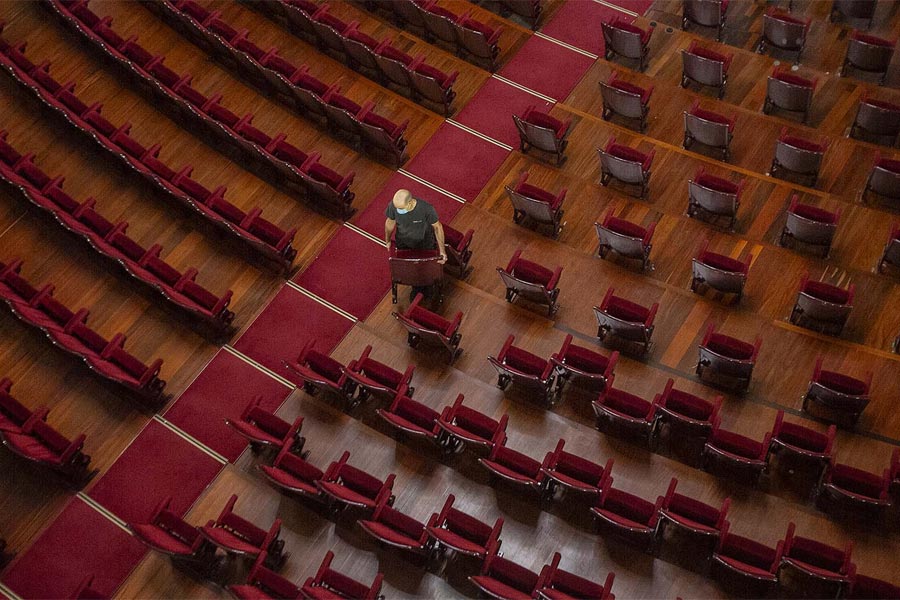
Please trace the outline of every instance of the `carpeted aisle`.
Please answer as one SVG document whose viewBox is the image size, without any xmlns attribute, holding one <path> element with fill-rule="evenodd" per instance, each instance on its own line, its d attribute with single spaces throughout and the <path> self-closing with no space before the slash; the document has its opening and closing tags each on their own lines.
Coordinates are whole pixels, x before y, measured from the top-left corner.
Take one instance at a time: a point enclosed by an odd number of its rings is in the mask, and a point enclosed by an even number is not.
<svg viewBox="0 0 900 600">
<path fill-rule="evenodd" d="M 561 101 L 567 97 L 594 63 L 595 59 L 538 36 L 532 36 L 498 73 L 503 77 L 546 96 Z M 582 0 L 589 3 L 593 0 Z M 599 25 L 596 32 L 599 36 Z"/>
<path fill-rule="evenodd" d="M 653 4 L 653 0 L 605 0 L 603 1 L 640 15 L 644 15 Z"/>
<path fill-rule="evenodd" d="M 487 80 L 462 110 L 455 116 L 454 120 L 485 135 L 515 148 L 519 143 L 519 135 L 512 118 L 513 113 L 521 116 L 530 105 L 548 113 L 555 104 L 494 77 Z"/>
<path fill-rule="evenodd" d="M 566 1 L 549 22 L 544 25 L 540 31 L 545 35 L 599 56 L 603 55 L 605 49 L 603 39 L 601 23 L 617 17 L 629 23 L 634 22 L 634 17 L 613 7 L 592 0 Z"/>
</svg>

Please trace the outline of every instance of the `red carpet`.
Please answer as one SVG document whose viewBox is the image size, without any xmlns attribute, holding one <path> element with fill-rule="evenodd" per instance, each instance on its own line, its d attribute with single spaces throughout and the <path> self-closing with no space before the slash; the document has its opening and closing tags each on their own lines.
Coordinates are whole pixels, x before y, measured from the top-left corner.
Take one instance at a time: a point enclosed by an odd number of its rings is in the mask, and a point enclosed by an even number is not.
<svg viewBox="0 0 900 600">
<path fill-rule="evenodd" d="M 603 56 L 604 48 L 603 37 L 601 31 L 601 22 L 617 17 L 633 23 L 634 18 L 623 12 L 591 0 L 566 2 L 546 25 L 541 28 L 541 33 L 571 45 L 599 56 Z"/>
<path fill-rule="evenodd" d="M 71 598 L 86 576 L 94 575 L 93 588 L 105 597 L 111 597 L 148 550 L 139 541 L 78 498 L 73 498 L 56 519 L 35 541 L 28 550 L 21 553 L 14 564 L 6 570 L 2 578 L 3 582 L 22 598 Z"/>
<path fill-rule="evenodd" d="M 291 374 L 282 365 L 282 360 L 293 360 L 309 339 L 317 340 L 316 349 L 329 353 L 340 341 L 353 325 L 352 321 L 319 303 L 287 285 L 285 285 L 233 346 L 239 351 L 287 379 L 293 381 Z"/>
<path fill-rule="evenodd" d="M 151 420 L 116 461 L 88 492 L 89 497 L 126 522 L 145 522 L 159 502 L 171 496 L 173 511 L 185 513 L 223 467 L 220 463 L 157 421 Z"/>
<path fill-rule="evenodd" d="M 653 4 L 653 0 L 604 0 L 609 3 L 623 8 L 643 16 Z"/>
<path fill-rule="evenodd" d="M 293 390 L 229 352 L 221 350 L 165 414 L 166 419 L 207 446 L 226 457 L 231 462 L 235 461 L 247 445 L 244 438 L 237 434 L 224 421 L 225 417 L 237 419 L 250 401 L 257 397 L 263 397 L 261 407 L 274 412 Z"/>
<path fill-rule="evenodd" d="M 441 222 L 448 223 L 453 219 L 462 207 L 462 203 L 441 193 L 436 191 L 401 173 L 395 173 L 378 194 L 368 205 L 364 210 L 359 212 L 353 220 L 353 224 L 383 240 L 385 218 L 384 211 L 398 189 L 407 189 L 415 196 L 431 203 L 437 211 Z"/>
<path fill-rule="evenodd" d="M 359 319 L 365 319 L 390 289 L 390 279 L 386 248 L 348 228 L 342 226 L 320 253 L 305 270 L 294 277 L 293 281 L 310 292 L 348 312 Z"/>
<path fill-rule="evenodd" d="M 559 101 L 565 100 L 587 70 L 593 65 L 594 59 L 537 36 L 532 36 L 500 71 L 500 75 L 530 89 Z M 601 35 L 599 26 L 595 33 Z M 588 3 L 592 0 L 581 0 Z"/>
<path fill-rule="evenodd" d="M 407 171 L 439 187 L 468 201 L 473 201 L 492 177 L 508 155 L 509 151 L 446 122 L 441 126 L 428 143 L 406 167 Z"/>
<path fill-rule="evenodd" d="M 519 136 L 512 118 L 513 114 L 523 114 L 528 107 L 533 105 L 540 110 L 548 111 L 555 105 L 495 78 L 489 78 L 454 120 L 485 135 L 514 147 L 518 147 Z"/>
</svg>

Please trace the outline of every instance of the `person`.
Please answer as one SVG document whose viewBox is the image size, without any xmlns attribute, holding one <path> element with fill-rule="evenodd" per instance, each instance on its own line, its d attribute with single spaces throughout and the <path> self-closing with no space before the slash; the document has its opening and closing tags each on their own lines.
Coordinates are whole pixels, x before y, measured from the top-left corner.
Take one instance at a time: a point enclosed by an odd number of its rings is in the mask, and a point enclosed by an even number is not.
<svg viewBox="0 0 900 600">
<path fill-rule="evenodd" d="M 435 209 L 429 202 L 415 198 L 407 189 L 400 189 L 395 194 L 385 210 L 385 240 L 389 248 L 393 235 L 397 249 L 439 250 L 440 255 L 439 263 L 444 264 L 447 258 L 444 240 L 444 232 Z M 417 293 L 422 293 L 428 298 L 428 288 L 413 287 L 410 297 L 414 298 Z"/>
</svg>

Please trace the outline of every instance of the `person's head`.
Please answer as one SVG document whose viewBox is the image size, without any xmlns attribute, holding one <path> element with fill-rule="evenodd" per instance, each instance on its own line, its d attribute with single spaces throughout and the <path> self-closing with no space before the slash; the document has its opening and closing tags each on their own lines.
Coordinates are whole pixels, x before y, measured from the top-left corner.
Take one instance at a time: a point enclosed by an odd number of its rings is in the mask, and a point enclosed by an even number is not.
<svg viewBox="0 0 900 600">
<path fill-rule="evenodd" d="M 415 202 L 410 192 L 405 189 L 400 189 L 393 195 L 393 205 L 399 214 L 405 214 L 414 208 Z"/>
</svg>

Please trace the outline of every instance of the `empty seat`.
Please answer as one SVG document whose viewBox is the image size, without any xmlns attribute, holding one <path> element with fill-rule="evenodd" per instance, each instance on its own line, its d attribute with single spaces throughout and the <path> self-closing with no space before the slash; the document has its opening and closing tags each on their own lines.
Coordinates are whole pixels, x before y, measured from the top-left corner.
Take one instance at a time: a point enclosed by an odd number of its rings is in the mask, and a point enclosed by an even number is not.
<svg viewBox="0 0 900 600">
<path fill-rule="evenodd" d="M 217 519 L 200 528 L 200 533 L 211 543 L 230 554 L 250 557 L 255 560 L 260 553 L 264 551 L 268 553 L 268 566 L 277 569 L 282 565 L 286 557 L 282 554 L 285 541 L 278 539 L 281 527 L 281 519 L 276 519 L 268 530 L 262 529 L 232 512 L 238 496 L 233 494 L 228 501 Z"/>
<path fill-rule="evenodd" d="M 430 538 L 438 545 L 458 553 L 483 559 L 489 554 L 498 550 L 501 544 L 499 537 L 501 533 L 504 521 L 502 517 L 497 519 L 492 526 L 453 507 L 455 500 L 454 494 L 449 494 L 440 512 L 435 514 L 429 521 L 430 525 L 426 529 Z"/>
<path fill-rule="evenodd" d="M 412 77 L 409 66 L 414 62 L 413 57 L 394 47 L 389 40 L 383 40 L 375 50 L 376 60 L 382 73 L 394 84 L 405 90 L 411 90 L 413 86 L 412 81 Z M 403 4 L 411 4 L 415 6 L 411 0 L 401 0 L 392 4 L 393 8 Z"/>
<path fill-rule="evenodd" d="M 710 324 L 699 346 L 699 358 L 695 369 L 700 380 L 709 381 L 717 385 L 738 391 L 745 391 L 749 386 L 755 364 L 762 341 L 761 337 L 757 336 L 753 344 L 716 332 L 714 324 Z"/>
<path fill-rule="evenodd" d="M 537 356 L 532 353 L 513 345 L 515 335 L 509 335 L 496 357 L 489 355 L 488 360 L 498 373 L 498 388 L 505 390 L 511 383 L 537 392 L 545 404 L 551 405 L 557 398 L 559 394 L 554 393 L 555 375 L 554 365 L 550 361 Z"/>
<path fill-rule="evenodd" d="M 803 410 L 827 419 L 850 427 L 854 426 L 862 412 L 870 401 L 870 392 L 872 377 L 871 370 L 861 379 L 836 372 L 822 369 L 823 358 L 819 356 L 816 361 L 815 367 L 806 392 L 803 398 Z"/>
<path fill-rule="evenodd" d="M 896 269 L 900 269 L 900 222 L 895 222 L 892 227 L 880 259 L 877 265 L 877 272 L 881 273 L 884 272 L 886 266 L 890 265 Z"/>
<path fill-rule="evenodd" d="M 428 544 L 429 538 L 426 525 L 414 518 L 391 507 L 388 503 L 388 498 L 383 497 L 377 504 L 370 518 L 365 520 L 358 520 L 357 522 L 364 532 L 371 536 L 379 543 L 417 554 L 426 554 L 429 550 Z M 429 520 L 427 526 L 433 526 L 433 521 Z M 436 515 L 432 515 L 433 519 L 437 520 Z"/>
<path fill-rule="evenodd" d="M 498 478 L 516 488 L 533 491 L 542 494 L 545 486 L 545 478 L 542 468 L 542 463 L 525 454 L 502 445 L 495 445 L 488 456 L 479 458 L 478 462 L 489 472 L 492 480 Z"/>
<path fill-rule="evenodd" d="M 675 527 L 682 532 L 705 544 L 713 543 L 713 547 L 718 541 L 720 533 L 727 523 L 727 514 L 731 503 L 730 498 L 725 498 L 718 507 L 677 492 L 678 478 L 672 477 L 662 504 L 659 508 L 660 521 L 657 533 L 658 539 L 664 539 L 665 531 L 668 527 Z"/>
<path fill-rule="evenodd" d="M 563 388 L 568 382 L 593 390 L 601 391 L 612 385 L 614 378 L 614 370 L 620 354 L 616 351 L 607 357 L 589 348 L 572 344 L 573 336 L 569 333 L 564 340 L 561 348 L 558 352 L 551 355 L 550 361 L 555 368 L 557 381 L 557 395 L 561 394 Z"/>
<path fill-rule="evenodd" d="M 398 394 L 388 408 L 380 408 L 376 410 L 377 414 L 391 427 L 400 432 L 437 442 L 441 430 L 438 425 L 439 413 L 433 409 L 402 394 Z"/>
<path fill-rule="evenodd" d="M 841 213 L 840 209 L 834 212 L 799 202 L 799 195 L 793 194 L 787 213 L 787 219 L 779 240 L 781 246 L 792 247 L 798 242 L 806 245 L 821 248 L 824 258 L 828 256 Z"/>
<path fill-rule="evenodd" d="M 171 557 L 173 561 L 188 565 L 202 574 L 211 574 L 215 564 L 215 546 L 211 544 L 201 535 L 198 528 L 184 521 L 180 515 L 170 509 L 172 498 L 167 498 L 154 508 L 147 522 L 127 524 L 128 529 L 142 542 L 150 548 Z"/>
<path fill-rule="evenodd" d="M 442 224 L 445 238 L 445 249 L 447 253 L 447 260 L 444 266 L 446 270 L 451 270 L 461 279 L 465 279 L 471 270 L 469 264 L 472 254 L 470 247 L 474 233 L 474 229 L 469 229 L 464 233 L 453 228 L 446 224 Z"/>
<path fill-rule="evenodd" d="M 437 6 L 435 2 L 429 2 L 426 4 L 421 4 L 421 14 L 426 32 L 426 38 L 430 41 L 436 41 L 441 42 L 451 48 L 456 48 L 458 43 L 455 23 L 460 19 L 460 16 L 446 9 L 441 6 Z"/>
<path fill-rule="evenodd" d="M 377 77 L 381 75 L 375 52 L 379 42 L 369 35 L 359 30 L 358 24 L 352 22 L 340 37 L 344 53 L 353 69 Z"/>
<path fill-rule="evenodd" d="M 392 297 L 392 303 L 397 304 L 398 286 L 403 285 L 411 286 L 415 288 L 428 288 L 434 286 L 433 291 L 440 300 L 442 296 L 442 289 L 444 268 L 440 261 L 440 254 L 438 250 L 398 249 L 393 240 L 390 241 L 388 261 L 391 279 Z"/>
<path fill-rule="evenodd" d="M 351 507 L 372 510 L 381 499 L 386 496 L 392 505 L 392 488 L 395 477 L 393 473 L 388 475 L 383 481 L 361 469 L 348 464 L 350 452 L 346 450 L 339 459 L 331 464 L 326 471 L 324 477 L 316 482 L 332 509 L 340 509 Z"/>
<path fill-rule="evenodd" d="M 421 32 L 425 30 L 425 25 L 423 13 L 425 8 L 433 4 L 433 0 L 398 0 L 400 1 L 390 3 L 389 8 L 393 13 L 395 19 L 400 25 L 411 28 L 417 32 Z"/>
<path fill-rule="evenodd" d="M 818 83 L 818 77 L 810 79 L 793 73 L 790 69 L 780 66 L 776 66 L 767 80 L 767 92 L 762 111 L 769 115 L 774 107 L 785 111 L 802 113 L 802 122 L 807 123 L 812 102 L 813 95 Z"/>
<path fill-rule="evenodd" d="M 536 597 L 545 600 L 573 600 L 581 598 L 589 598 L 599 600 L 614 600 L 615 596 L 610 591 L 616 575 L 612 572 L 609 572 L 603 585 L 597 583 L 559 568 L 561 557 L 557 551 L 553 557 L 550 564 L 544 567 L 541 574 L 541 581 L 538 588 Z"/>
<path fill-rule="evenodd" d="M 444 408 L 438 421 L 438 426 L 443 430 L 439 440 L 448 451 L 460 451 L 467 445 L 489 450 L 495 446 L 505 444 L 508 415 L 504 413 L 498 421 L 479 411 L 463 405 L 464 395 L 459 394 L 453 404 Z"/>
<path fill-rule="evenodd" d="M 785 540 L 782 560 L 778 573 L 782 593 L 795 594 L 801 590 L 804 595 L 808 594 L 812 597 L 838 597 L 849 587 L 851 574 L 856 570 L 851 560 L 853 542 L 847 542 L 843 549 L 826 544 L 819 541 L 795 535 L 794 523 L 790 523 Z"/>
<path fill-rule="evenodd" d="M 824 434 L 808 427 L 801 425 L 784 421 L 784 410 L 778 410 L 772 432 L 766 463 L 771 464 L 773 456 L 783 457 L 791 461 L 805 463 L 813 468 L 817 473 L 821 473 L 832 456 L 834 440 L 836 436 L 836 429 L 835 425 L 830 425 Z"/>
<path fill-rule="evenodd" d="M 405 151 L 407 144 L 404 134 L 409 124 L 409 118 L 398 124 L 372 111 L 374 104 L 368 102 L 357 115 L 363 148 L 370 153 L 381 153 L 390 158 L 394 166 L 398 167 L 404 163 L 408 157 Z"/>
<path fill-rule="evenodd" d="M 352 25 L 343 21 L 339 18 L 329 12 L 330 7 L 327 3 L 320 5 L 319 9 L 311 16 L 311 24 L 316 37 L 319 48 L 332 53 L 339 57 L 343 57 L 344 51 L 342 39 Z"/>
<path fill-rule="evenodd" d="M 606 186 L 614 178 L 624 183 L 640 186 L 640 198 L 646 198 L 649 188 L 650 171 L 655 153 L 655 149 L 645 153 L 630 147 L 616 143 L 616 138 L 612 137 L 607 143 L 605 147 L 597 149 L 601 162 L 601 185 Z"/>
<path fill-rule="evenodd" d="M 462 16 L 454 23 L 459 50 L 467 57 L 474 62 L 485 65 L 491 72 L 497 69 L 497 58 L 500 52 L 499 41 L 504 26 L 492 27 L 467 15 Z"/>
<path fill-rule="evenodd" d="M 867 21 L 867 29 L 872 27 L 873 18 L 877 5 L 877 0 L 833 0 L 829 16 L 829 20 L 833 22 L 840 16 L 847 20 L 852 19 L 861 19 Z"/>
<path fill-rule="evenodd" d="M 626 342 L 630 345 L 639 347 L 642 354 L 646 354 L 650 349 L 655 317 L 659 307 L 658 303 L 654 303 L 650 309 L 621 297 L 614 295 L 615 288 L 609 287 L 599 307 L 593 307 L 594 313 L 598 323 L 598 337 L 602 343 L 611 337 L 610 341 L 619 340 Z"/>
<path fill-rule="evenodd" d="M 737 591 L 748 590 L 755 597 L 766 597 L 777 583 L 777 574 L 784 548 L 784 541 L 780 539 L 774 548 L 749 538 L 731 533 L 730 523 L 726 521 L 721 529 L 718 544 L 712 555 L 712 572 L 715 578 L 732 590 Z"/>
<path fill-rule="evenodd" d="M 228 591 L 239 600 L 295 599 L 300 597 L 301 589 L 289 580 L 268 568 L 264 564 L 267 559 L 267 552 L 262 552 L 255 561 L 243 584 L 232 584 L 227 587 Z"/>
<path fill-rule="evenodd" d="M 826 508 L 849 508 L 861 511 L 882 511 L 892 505 L 890 490 L 891 481 L 890 468 L 886 468 L 880 473 L 873 473 L 850 465 L 838 463 L 832 457 L 817 490 L 817 505 Z"/>
<path fill-rule="evenodd" d="M 335 598 L 350 598 L 358 600 L 375 600 L 382 597 L 380 593 L 384 576 L 381 572 L 376 574 L 371 584 L 367 585 L 349 577 L 331 568 L 335 553 L 329 550 L 326 554 L 319 568 L 314 576 L 307 579 L 300 590 L 301 596 L 306 599 L 317 600 L 329 600 Z"/>
<path fill-rule="evenodd" d="M 597 399 L 592 402 L 593 409 L 596 416 L 598 429 L 616 433 L 629 437 L 638 437 L 643 443 L 648 443 L 653 427 L 655 419 L 657 396 L 650 402 L 633 394 L 614 388 L 610 387 L 600 393 Z"/>
<path fill-rule="evenodd" d="M 701 439 L 704 444 L 713 429 L 713 423 L 718 415 L 722 402 L 722 396 L 716 396 L 711 402 L 693 394 L 674 388 L 674 380 L 669 378 L 663 391 L 653 402 L 656 408 L 653 428 L 650 439 L 651 447 L 655 447 L 663 429 L 667 429 L 670 440 L 680 442 L 688 442 L 694 439 Z"/>
<path fill-rule="evenodd" d="M 787 12 L 772 5 L 763 16 L 763 24 L 762 33 L 756 45 L 756 52 L 764 53 L 769 45 L 785 52 L 797 52 L 796 60 L 798 64 L 804 50 L 811 19 L 802 20 L 793 16 Z"/>
<path fill-rule="evenodd" d="M 370 357 L 372 346 L 367 345 L 358 359 L 352 361 L 347 365 L 345 373 L 349 382 L 348 395 L 352 396 L 355 392 L 357 402 L 365 401 L 369 396 L 374 395 L 380 400 L 391 400 L 398 394 L 412 396 L 415 388 L 410 385 L 415 365 L 408 365 L 404 372 L 400 372 L 385 364 Z"/>
<path fill-rule="evenodd" d="M 605 480 L 596 503 L 590 510 L 604 529 L 652 554 L 655 549 L 656 533 L 662 504 L 665 499 L 660 495 L 654 503 L 640 497 L 612 487 L 612 478 Z"/>
<path fill-rule="evenodd" d="M 609 61 L 617 55 L 639 61 L 639 71 L 645 70 L 649 51 L 649 42 L 654 29 L 652 26 L 645 30 L 618 16 L 613 19 L 601 22 L 604 44 L 604 58 Z"/>
<path fill-rule="evenodd" d="M 862 200 L 865 201 L 868 194 L 872 193 L 893 200 L 900 200 L 900 160 L 883 157 L 880 153 L 876 151 L 874 164 L 865 185 L 862 195 Z"/>
<path fill-rule="evenodd" d="M 459 346 L 461 335 L 459 329 L 463 315 L 461 311 L 456 312 L 452 320 L 448 320 L 434 312 L 423 308 L 421 304 L 424 298 L 423 294 L 419 292 L 404 313 L 393 312 L 392 314 L 408 331 L 407 342 L 412 347 L 417 349 L 422 341 L 427 345 L 443 348 L 448 353 L 448 364 L 452 364 L 463 351 Z"/>
<path fill-rule="evenodd" d="M 542 0 L 501 0 L 502 7 L 511 11 L 526 21 L 530 26 L 532 30 L 537 30 L 538 26 L 543 10 L 543 4 Z"/>
<path fill-rule="evenodd" d="M 599 83 L 603 104 L 602 119 L 609 121 L 614 114 L 628 119 L 639 120 L 639 130 L 643 133 L 646 129 L 647 117 L 649 110 L 649 99 L 653 90 L 653 85 L 644 88 L 620 79 L 618 71 L 613 70 L 608 79 Z"/>
<path fill-rule="evenodd" d="M 285 421 L 276 415 L 260 407 L 263 398 L 259 396 L 251 400 L 244 409 L 238 419 L 225 418 L 225 422 L 249 442 L 253 451 L 259 451 L 262 447 L 279 448 L 286 443 L 291 444 L 298 452 L 302 450 L 304 439 L 301 435 L 303 416 L 298 416 L 292 424 Z"/>
<path fill-rule="evenodd" d="M 722 33 L 726 20 L 726 14 L 729 0 L 683 0 L 683 6 L 682 29 L 687 31 L 689 23 L 706 27 L 712 27 L 716 28 L 716 40 L 721 41 Z"/>
<path fill-rule="evenodd" d="M 598 239 L 598 247 L 597 252 L 601 258 L 606 258 L 612 250 L 621 256 L 631 259 L 640 260 L 642 269 L 646 270 L 652 266 L 649 257 L 652 246 L 652 237 L 657 223 L 652 223 L 646 227 L 641 226 L 626 219 L 614 216 L 612 207 L 605 213 L 602 223 L 594 223 Z"/>
<path fill-rule="evenodd" d="M 683 147 L 688 150 L 696 141 L 704 145 L 721 151 L 723 160 L 727 161 L 729 157 L 729 148 L 733 137 L 736 118 L 733 116 L 729 117 L 715 112 L 700 108 L 699 100 L 695 100 L 689 111 L 684 111 L 684 134 Z"/>
<path fill-rule="evenodd" d="M 331 131 L 336 134 L 346 136 L 352 139 L 358 139 L 360 135 L 360 122 L 358 116 L 363 107 L 340 93 L 338 88 L 332 87 L 323 96 L 325 114 Z"/>
<path fill-rule="evenodd" d="M 555 194 L 538 187 L 527 182 L 529 176 L 528 172 L 523 171 L 513 186 L 506 185 L 504 189 L 513 206 L 513 221 L 520 225 L 527 219 L 537 225 L 545 225 L 550 227 L 550 233 L 553 238 L 558 237 L 564 225 L 561 221 L 564 213 L 562 205 L 568 190 L 564 188 Z"/>
<path fill-rule="evenodd" d="M 867 141 L 875 141 L 891 147 L 896 145 L 900 137 L 900 104 L 874 99 L 864 95 L 860 101 L 854 121 L 849 133 L 850 137 Z"/>
<path fill-rule="evenodd" d="M 488 597 L 503 600 L 528 600 L 535 597 L 541 578 L 539 574 L 501 556 L 496 551 L 489 553 L 483 564 L 479 575 L 470 576 L 469 580 Z"/>
<path fill-rule="evenodd" d="M 325 354 L 314 349 L 316 340 L 312 339 L 307 342 L 301 350 L 294 362 L 283 361 L 283 365 L 299 378 L 306 393 L 313 395 L 324 389 L 342 397 L 346 396 L 348 383 L 344 365 Z"/>
<path fill-rule="evenodd" d="M 303 63 L 289 80 L 292 85 L 291 91 L 295 104 L 310 118 L 317 117 L 325 120 L 325 104 L 323 97 L 331 88 L 326 84 L 315 77 L 309 74 L 309 67 Z"/>
<path fill-rule="evenodd" d="M 782 171 L 786 171 L 801 177 L 811 187 L 815 187 L 825 152 L 829 145 L 829 141 L 816 142 L 788 134 L 787 128 L 783 128 L 776 143 L 775 153 L 769 174 L 774 177 L 783 177 Z"/>
<path fill-rule="evenodd" d="M 559 488 L 565 492 L 572 491 L 593 498 L 599 496 L 603 483 L 610 478 L 614 459 L 609 459 L 604 465 L 600 465 L 578 455 L 565 451 L 565 439 L 560 439 L 555 449 L 547 454 L 541 467 L 548 490 L 552 496 Z"/>
<path fill-rule="evenodd" d="M 846 76 L 850 68 L 879 75 L 879 84 L 883 85 L 886 79 L 888 71 L 896 44 L 896 40 L 890 40 L 870 35 L 854 30 L 849 37 L 848 48 L 839 75 Z"/>
<path fill-rule="evenodd" d="M 456 92 L 452 87 L 459 75 L 459 71 L 445 72 L 424 62 L 424 55 L 415 59 L 408 67 L 409 76 L 414 96 L 420 100 L 425 100 L 443 108 L 444 115 L 449 116 L 452 112 L 452 104 L 456 96 Z"/>
<path fill-rule="evenodd" d="M 529 106 L 521 116 L 517 115 L 512 116 L 520 137 L 520 150 L 525 154 L 532 148 L 536 148 L 541 151 L 555 155 L 557 166 L 561 165 L 565 158 L 564 153 L 568 143 L 567 139 L 570 132 L 571 119 L 561 121 L 546 113 L 536 110 L 533 106 Z"/>
<path fill-rule="evenodd" d="M 551 270 L 534 262 L 521 258 L 522 248 L 515 251 L 506 268 L 497 267 L 497 271 L 506 289 L 506 301 L 511 303 L 520 297 L 526 300 L 548 306 L 548 315 L 553 315 L 558 309 L 558 297 L 560 289 L 558 285 L 562 270 L 561 266 Z"/>
<path fill-rule="evenodd" d="M 797 298 L 789 319 L 792 324 L 836 336 L 840 335 L 852 310 L 855 285 L 851 283 L 846 289 L 822 282 L 809 280 L 809 273 L 804 273 L 799 283 Z"/>
<path fill-rule="evenodd" d="M 706 286 L 723 294 L 735 294 L 736 302 L 740 302 L 753 256 L 748 254 L 743 260 L 738 260 L 722 254 L 712 252 L 707 249 L 709 244 L 708 240 L 704 240 L 692 262 L 692 273 L 691 290 L 696 293 L 700 293 L 701 286 Z"/>
<path fill-rule="evenodd" d="M 35 412 L 22 426 L 20 432 L 5 430 L 0 434 L 3 444 L 13 453 L 35 464 L 48 468 L 57 473 L 68 483 L 78 490 L 95 476 L 98 470 L 89 470 L 91 457 L 83 452 L 85 433 L 70 440 L 44 421 L 45 413 Z"/>
<path fill-rule="evenodd" d="M 286 492 L 310 499 L 321 500 L 321 494 L 318 484 L 325 476 L 324 472 L 299 455 L 292 452 L 290 442 L 285 442 L 279 451 L 272 465 L 260 465 L 259 469 L 272 485 Z"/>
<path fill-rule="evenodd" d="M 726 88 L 729 68 L 734 56 L 733 54 L 724 54 L 698 45 L 697 40 L 692 40 L 688 48 L 681 51 L 682 59 L 682 75 L 681 86 L 685 88 L 692 82 L 704 86 L 712 87 L 718 90 L 718 98 L 723 99 Z M 711 2 L 716 0 L 699 0 L 703 2 Z"/>
<path fill-rule="evenodd" d="M 718 414 L 713 420 L 712 430 L 704 445 L 701 457 L 703 469 L 714 473 L 742 478 L 755 485 L 766 466 L 766 460 L 770 444 L 771 432 L 767 432 L 761 442 L 736 432 L 725 430 L 720 427 L 721 418 Z"/>
<path fill-rule="evenodd" d="M 0 435 L 7 432 L 14 433 L 21 433 L 24 425 L 35 415 L 40 419 L 45 420 L 49 409 L 45 408 L 39 408 L 33 411 L 22 404 L 10 394 L 12 383 L 11 379 L 3 377 L 0 381 Z"/>
</svg>

